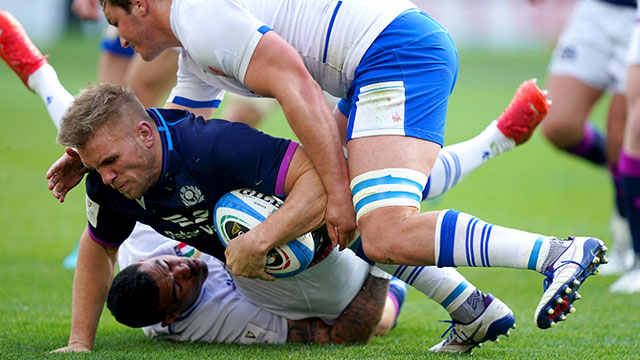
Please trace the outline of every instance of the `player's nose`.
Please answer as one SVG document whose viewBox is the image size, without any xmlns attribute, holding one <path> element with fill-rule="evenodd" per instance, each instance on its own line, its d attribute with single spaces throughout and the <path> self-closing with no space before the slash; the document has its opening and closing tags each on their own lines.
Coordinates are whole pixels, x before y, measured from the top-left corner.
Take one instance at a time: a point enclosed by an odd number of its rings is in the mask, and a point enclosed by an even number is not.
<svg viewBox="0 0 640 360">
<path fill-rule="evenodd" d="M 174 277 L 179 278 L 189 278 L 191 275 L 191 271 L 189 266 L 185 261 L 181 263 L 174 266 Z"/>
<path fill-rule="evenodd" d="M 125 39 L 122 37 L 120 37 L 121 46 L 124 48 L 126 48 L 130 46 L 129 42 Z"/>
</svg>

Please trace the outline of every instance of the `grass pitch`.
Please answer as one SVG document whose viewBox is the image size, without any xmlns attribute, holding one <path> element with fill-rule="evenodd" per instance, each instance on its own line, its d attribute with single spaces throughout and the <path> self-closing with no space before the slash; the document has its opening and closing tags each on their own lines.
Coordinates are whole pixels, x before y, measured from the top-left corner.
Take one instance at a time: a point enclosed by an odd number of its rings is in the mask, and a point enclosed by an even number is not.
<svg viewBox="0 0 640 360">
<path fill-rule="evenodd" d="M 48 192 L 44 175 L 48 167 L 62 152 L 62 147 L 55 144 L 55 130 L 39 98 L 28 91 L 6 66 L 0 64 L 0 98 L 3 102 L 0 126 L 0 227 L 3 231 L 0 237 L 0 316 L 5 324 L 0 330 L 0 359 L 78 358 L 87 359 L 161 359 L 241 358 L 398 359 L 447 358 L 452 356 L 429 354 L 428 348 L 439 341 L 447 325 L 436 321 L 449 318 L 443 310 L 416 291 L 411 291 L 396 328 L 386 337 L 374 339 L 369 346 L 248 346 L 172 343 L 147 340 L 140 331 L 121 326 L 107 313 L 102 315 L 94 352 L 90 354 L 47 354 L 50 350 L 66 345 L 70 323 L 72 271 L 63 269 L 61 261 L 72 249 L 85 224 L 83 190 L 75 189 L 61 205 Z M 612 187 L 607 172 L 556 151 L 537 133 L 528 143 L 491 161 L 441 198 L 424 205 L 424 209 L 452 208 L 472 214 L 492 223 L 555 236 L 582 235 L 596 236 L 609 243 L 608 221 L 612 207 Z M 640 295 L 612 295 L 606 290 L 616 277 L 591 277 L 581 289 L 583 299 L 576 304 L 577 312 L 556 328 L 544 331 L 537 329 L 533 321 L 533 311 L 542 293 L 542 276 L 533 272 L 504 269 L 460 269 L 479 288 L 498 296 L 514 310 L 518 328 L 498 344 L 490 343 L 475 351 L 474 359 L 553 359 L 640 358 Z M 537 76 L 543 83 L 548 53 L 507 54 L 471 53 L 461 51 L 458 82 L 450 103 L 446 139 L 448 145 L 474 136 L 502 111 L 522 80 Z M 62 82 L 73 93 L 96 77 L 97 44 L 75 36 L 68 36 L 61 45 L 46 50 Z M 264 124 L 264 131 L 281 136 L 292 135 L 280 113 L 275 113 Z M 600 107 L 592 118 L 601 126 L 605 111 Z"/>
</svg>

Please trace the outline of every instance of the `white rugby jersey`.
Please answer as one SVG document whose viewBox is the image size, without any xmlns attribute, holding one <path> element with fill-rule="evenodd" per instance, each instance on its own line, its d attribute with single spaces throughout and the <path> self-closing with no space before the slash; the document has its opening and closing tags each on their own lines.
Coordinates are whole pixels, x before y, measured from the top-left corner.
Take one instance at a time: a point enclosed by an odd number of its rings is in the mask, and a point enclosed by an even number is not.
<svg viewBox="0 0 640 360">
<path fill-rule="evenodd" d="M 408 0 L 181 0 L 173 0 L 170 17 L 172 30 L 183 46 L 179 61 L 178 82 L 168 101 L 188 106 L 190 101 L 209 102 L 219 98 L 225 89 L 246 96 L 257 96 L 244 86 L 245 74 L 252 55 L 263 34 L 271 28 L 298 51 L 312 76 L 326 92 L 341 98 L 346 96 L 356 68 L 367 50 L 380 33 L 401 13 L 417 6 Z"/>
<path fill-rule="evenodd" d="M 175 322 L 166 327 L 156 324 L 142 329 L 149 338 L 159 338 L 177 341 L 202 341 L 218 343 L 237 343 L 241 344 L 262 343 L 286 343 L 287 335 L 287 324 L 286 319 L 263 309 L 245 299 L 235 288 L 234 284 L 224 268 L 224 264 L 212 256 L 200 252 L 185 244 L 162 236 L 146 225 L 138 223 L 131 236 L 119 247 L 118 262 L 121 269 L 139 260 L 161 255 L 174 255 L 198 258 L 207 263 L 209 272 L 201 293 L 193 306 L 178 317 Z"/>
</svg>

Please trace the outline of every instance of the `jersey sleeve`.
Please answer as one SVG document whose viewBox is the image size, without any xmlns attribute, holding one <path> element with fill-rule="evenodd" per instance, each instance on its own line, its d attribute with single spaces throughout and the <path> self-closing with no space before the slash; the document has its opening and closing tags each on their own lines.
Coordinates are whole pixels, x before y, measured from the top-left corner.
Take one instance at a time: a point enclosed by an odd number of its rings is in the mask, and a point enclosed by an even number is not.
<svg viewBox="0 0 640 360">
<path fill-rule="evenodd" d="M 179 56 L 177 78 L 176 86 L 173 88 L 167 101 L 168 102 L 195 109 L 198 108 L 218 108 L 224 96 L 225 91 L 210 85 L 197 76 L 194 72 L 194 66 L 197 70 L 197 66 L 191 58 L 182 50 Z"/>
<path fill-rule="evenodd" d="M 249 63 L 257 45 L 263 35 L 271 29 L 253 15 L 242 6 L 239 0 L 202 1 L 181 2 L 172 23 L 174 31 L 184 47 L 198 63 L 203 71 L 233 78 L 244 84 L 244 80 Z"/>
<path fill-rule="evenodd" d="M 106 193 L 110 189 L 101 182 L 100 175 L 95 171 L 92 171 L 87 175 L 86 182 L 86 210 L 87 214 L 89 235 L 96 242 L 104 246 L 111 247 L 118 247 L 131 233 L 135 225 L 135 221 L 129 217 L 124 216 L 114 210 L 111 206 Z"/>
<path fill-rule="evenodd" d="M 224 189 L 228 191 L 243 187 L 247 187 L 266 193 L 280 196 L 284 195 L 284 184 L 292 158 L 298 147 L 298 143 L 289 139 L 276 138 L 261 132 L 245 124 L 228 122 L 220 120 L 222 124 L 221 128 L 216 137 L 210 158 L 212 162 L 212 171 L 208 175 L 222 184 Z"/>
</svg>

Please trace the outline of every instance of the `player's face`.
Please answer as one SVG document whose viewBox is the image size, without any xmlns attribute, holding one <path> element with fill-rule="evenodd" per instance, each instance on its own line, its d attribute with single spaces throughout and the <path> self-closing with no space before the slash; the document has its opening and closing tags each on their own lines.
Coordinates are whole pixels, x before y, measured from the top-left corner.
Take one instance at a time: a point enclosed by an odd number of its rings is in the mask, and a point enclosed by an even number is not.
<svg viewBox="0 0 640 360">
<path fill-rule="evenodd" d="M 159 298 L 158 309 L 165 314 L 172 314 L 179 315 L 191 307 L 197 299 L 208 273 L 208 269 L 205 263 L 196 259 L 166 255 L 149 259 L 142 261 L 139 271 L 147 272 L 156 282 L 159 288 Z"/>
<path fill-rule="evenodd" d="M 97 170 L 105 184 L 117 190 L 129 199 L 138 199 L 156 183 L 160 175 L 161 169 L 161 159 L 156 159 L 157 155 L 141 141 L 139 137 L 130 135 L 129 133 L 123 134 L 106 126 L 102 126 L 82 147 L 78 148 L 78 152 L 86 167 Z"/>
<path fill-rule="evenodd" d="M 145 61 L 150 61 L 157 57 L 161 52 L 169 47 L 160 39 L 162 39 L 149 16 L 142 16 L 138 6 L 134 3 L 131 13 L 127 13 L 124 9 L 118 6 L 112 6 L 107 3 L 104 8 L 104 13 L 107 20 L 111 25 L 115 26 L 118 30 L 121 41 L 123 47 L 130 47 L 140 54 Z"/>
</svg>

